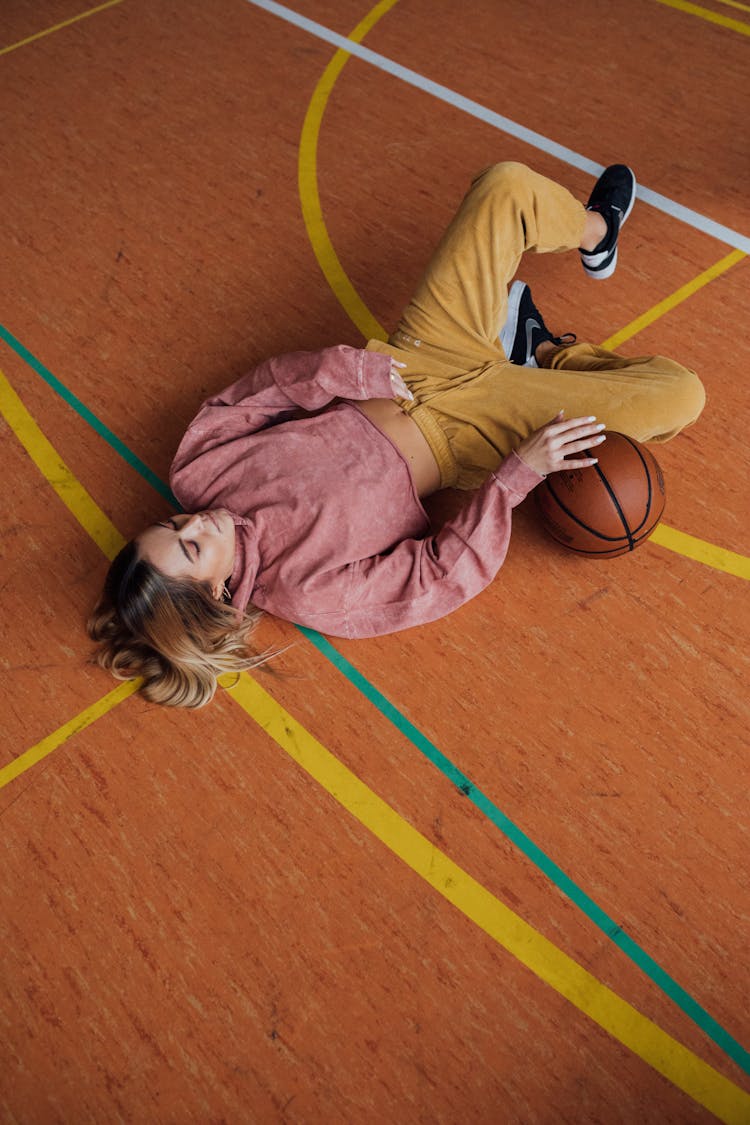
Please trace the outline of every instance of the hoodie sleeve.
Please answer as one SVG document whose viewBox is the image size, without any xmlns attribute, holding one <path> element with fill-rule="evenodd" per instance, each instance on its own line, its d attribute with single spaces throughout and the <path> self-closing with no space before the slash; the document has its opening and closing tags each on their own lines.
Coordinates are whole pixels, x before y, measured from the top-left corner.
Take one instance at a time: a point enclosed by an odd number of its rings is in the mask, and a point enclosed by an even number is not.
<svg viewBox="0 0 750 1125">
<path fill-rule="evenodd" d="M 357 400 L 395 397 L 390 377 L 391 358 L 387 355 L 342 345 L 317 352 L 296 352 L 269 359 L 247 373 L 219 394 L 206 400 L 182 439 L 172 464 L 170 479 L 175 491 L 184 472 L 197 457 L 240 436 L 246 436 L 287 420 L 302 411 L 313 412 L 321 409 L 337 398 Z"/>
<path fill-rule="evenodd" d="M 298 576 L 289 589 L 272 588 L 259 604 L 273 613 L 328 634 L 352 639 L 386 634 L 439 619 L 474 597 L 492 581 L 505 560 L 510 537 L 512 511 L 543 478 L 512 453 L 475 493 L 459 513 L 432 537 L 404 540 L 387 553 L 361 560 L 341 569 L 312 576 Z M 308 612 L 312 606 L 320 607 L 317 612 Z"/>
<path fill-rule="evenodd" d="M 309 413 L 323 408 L 336 398 L 360 400 L 395 397 L 390 380 L 391 360 L 389 356 L 341 345 L 318 352 L 298 352 L 268 359 L 239 379 L 219 394 L 207 399 L 192 425 L 197 426 L 213 422 L 230 421 L 232 416 L 238 419 L 247 433 L 254 432 L 283 419 L 301 408 Z"/>
</svg>

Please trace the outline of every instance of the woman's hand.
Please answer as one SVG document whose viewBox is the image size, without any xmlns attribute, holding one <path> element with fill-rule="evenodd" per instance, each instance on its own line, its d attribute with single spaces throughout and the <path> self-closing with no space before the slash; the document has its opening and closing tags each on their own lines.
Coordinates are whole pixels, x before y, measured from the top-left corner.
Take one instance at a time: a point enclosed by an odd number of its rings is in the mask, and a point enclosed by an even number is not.
<svg viewBox="0 0 750 1125">
<path fill-rule="evenodd" d="M 604 441 L 605 437 L 600 432 L 605 429 L 604 424 L 597 423 L 595 417 L 588 417 L 564 420 L 562 410 L 552 421 L 534 432 L 517 447 L 515 452 L 527 465 L 543 476 L 560 470 L 589 467 L 597 463 L 597 458 L 577 458 L 571 456 Z"/>
<path fill-rule="evenodd" d="M 406 364 L 392 359 L 390 375 L 394 397 L 403 398 L 413 402 L 413 395 L 399 373 L 398 369 L 406 367 Z"/>
</svg>

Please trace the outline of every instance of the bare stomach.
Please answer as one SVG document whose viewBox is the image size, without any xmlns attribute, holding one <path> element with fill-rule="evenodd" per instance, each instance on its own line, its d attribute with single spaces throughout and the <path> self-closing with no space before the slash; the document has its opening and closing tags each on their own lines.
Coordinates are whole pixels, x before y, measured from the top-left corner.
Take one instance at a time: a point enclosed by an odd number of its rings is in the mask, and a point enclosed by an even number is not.
<svg viewBox="0 0 750 1125">
<path fill-rule="evenodd" d="M 389 438 L 403 456 L 409 466 L 416 491 L 420 497 L 424 497 L 440 489 L 440 472 L 436 461 L 428 443 L 418 426 L 408 415 L 404 413 L 395 401 L 388 399 L 371 399 L 355 403 L 357 408 L 384 434 Z"/>
</svg>

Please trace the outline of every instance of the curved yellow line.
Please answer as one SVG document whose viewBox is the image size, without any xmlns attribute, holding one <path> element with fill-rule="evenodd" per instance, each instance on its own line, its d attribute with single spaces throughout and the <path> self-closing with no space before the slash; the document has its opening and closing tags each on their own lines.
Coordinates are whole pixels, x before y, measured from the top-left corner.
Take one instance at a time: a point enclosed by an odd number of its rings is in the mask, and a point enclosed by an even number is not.
<svg viewBox="0 0 750 1125">
<path fill-rule="evenodd" d="M 520 918 L 436 848 L 348 770 L 248 676 L 243 676 L 231 693 L 234 699 L 285 751 L 358 820 L 424 880 L 528 968 L 674 1084 L 729 1125 L 740 1125 L 750 1117 L 750 1096 L 638 1012 Z M 110 559 L 122 547 L 124 539 L 59 456 L 0 371 L 0 411 L 40 471 L 83 528 Z M 70 738 L 137 691 L 139 681 L 123 683 L 0 771 L 0 788 L 26 771 Z M 396 0 L 385 0 L 358 29 L 362 35 Z M 338 261 L 331 246 L 326 262 L 327 275 L 335 278 Z M 366 335 L 375 336 L 364 304 Z M 335 283 L 345 288 L 349 284 L 342 271 Z M 320 118 L 309 126 L 316 139 Z"/>
<path fill-rule="evenodd" d="M 339 803 L 425 881 L 530 970 L 674 1084 L 729 1125 L 740 1125 L 750 1119 L 750 1096 L 649 1020 L 531 927 L 434 846 L 343 765 L 250 677 L 243 674 L 229 694 L 260 727 Z M 3 376 L 0 380 L 0 410 L 40 471 L 84 528 L 106 554 L 111 554 L 122 537 L 69 471 Z M 0 786 L 19 776 L 71 737 L 138 690 L 138 680 L 124 683 L 0 770 Z"/>
<path fill-rule="evenodd" d="M 737 1125 L 749 1119 L 750 1097 L 620 998 L 510 910 L 436 848 L 350 772 L 250 678 L 244 675 L 231 693 L 241 707 L 334 798 L 438 892 L 537 975 L 645 1061 L 724 1122 Z M 0 409 L 31 458 L 81 525 L 110 559 L 125 541 L 49 443 L 4 376 L 0 372 Z M 137 681 L 123 684 L 7 766 L 0 775 L 2 782 L 15 778 L 138 689 Z M 382 15 L 396 0 L 388 0 L 379 6 Z"/>
<path fill-rule="evenodd" d="M 349 317 L 365 338 L 386 340 L 388 335 L 364 303 L 346 274 L 331 242 L 322 212 L 318 186 L 317 149 L 320 127 L 331 92 L 350 54 L 340 48 L 326 68 L 313 93 L 303 125 L 298 156 L 298 180 L 301 208 L 310 243 L 319 265 L 334 294 Z M 651 538 L 653 543 L 718 570 L 742 578 L 750 578 L 750 558 L 680 532 L 661 524 Z M 603 347 L 611 348 L 634 335 L 714 278 L 747 255 L 736 250 L 604 342 Z M 381 0 L 348 37 L 358 43 L 378 20 L 396 4 L 397 0 Z"/>
<path fill-rule="evenodd" d="M 322 212 L 318 188 L 317 165 L 317 146 L 321 122 L 331 92 L 343 67 L 351 56 L 342 49 L 338 49 L 317 84 L 304 119 L 298 154 L 298 186 L 304 222 L 318 263 L 335 296 L 365 339 L 387 339 L 387 334 L 365 305 L 346 274 L 331 242 Z M 358 43 L 378 20 L 394 6 L 397 0 L 381 0 L 356 27 L 349 38 Z"/>
</svg>

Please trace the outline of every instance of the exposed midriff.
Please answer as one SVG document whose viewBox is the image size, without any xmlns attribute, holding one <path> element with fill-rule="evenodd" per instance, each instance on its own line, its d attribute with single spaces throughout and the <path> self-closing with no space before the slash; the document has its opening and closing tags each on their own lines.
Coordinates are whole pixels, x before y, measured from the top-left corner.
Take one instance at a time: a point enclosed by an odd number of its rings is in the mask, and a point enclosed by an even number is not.
<svg viewBox="0 0 750 1125">
<path fill-rule="evenodd" d="M 440 488 L 440 470 L 431 449 L 421 430 L 409 415 L 405 414 L 394 400 L 386 399 L 369 399 L 355 404 L 360 412 L 389 439 L 402 455 L 409 467 L 416 490 L 420 497 L 426 497 Z"/>
</svg>

